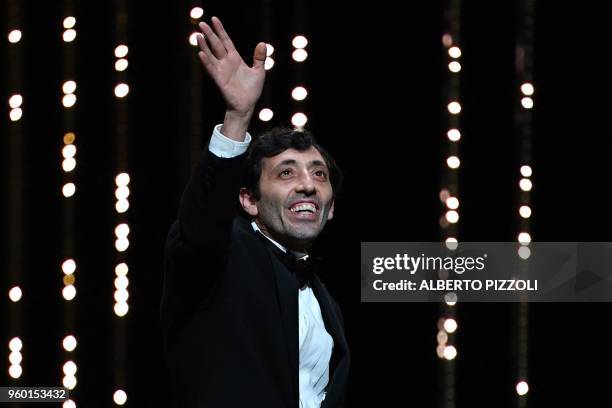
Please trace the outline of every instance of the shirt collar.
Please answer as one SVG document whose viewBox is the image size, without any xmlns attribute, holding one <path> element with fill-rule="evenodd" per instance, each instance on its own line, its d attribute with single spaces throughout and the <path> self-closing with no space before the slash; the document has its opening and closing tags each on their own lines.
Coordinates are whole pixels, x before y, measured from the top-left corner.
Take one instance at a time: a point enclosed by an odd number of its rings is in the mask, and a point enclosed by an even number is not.
<svg viewBox="0 0 612 408">
<path fill-rule="evenodd" d="M 255 221 L 251 221 L 251 225 L 254 231 L 258 231 L 265 237 L 270 241 L 277 247 L 286 253 L 287 249 L 283 246 L 273 239 L 271 238 L 262 231 L 261 230 Z M 309 255 L 308 254 L 295 251 L 291 251 L 295 256 L 297 260 L 305 260 L 307 259 Z"/>
</svg>

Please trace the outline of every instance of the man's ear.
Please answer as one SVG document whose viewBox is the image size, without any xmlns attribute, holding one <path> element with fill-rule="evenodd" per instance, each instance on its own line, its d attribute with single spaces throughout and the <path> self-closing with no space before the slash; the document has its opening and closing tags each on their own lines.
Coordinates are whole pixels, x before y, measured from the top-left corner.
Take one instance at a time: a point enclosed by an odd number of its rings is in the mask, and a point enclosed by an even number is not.
<svg viewBox="0 0 612 408">
<path fill-rule="evenodd" d="M 332 201 L 329 212 L 328 213 L 327 219 L 328 221 L 332 219 L 334 214 L 334 205 L 335 201 L 332 200 Z"/>
<path fill-rule="evenodd" d="M 246 188 L 242 187 L 239 193 L 239 199 L 242 207 L 246 212 L 248 214 L 252 217 L 257 217 L 258 213 L 257 202 L 252 193 Z"/>
</svg>

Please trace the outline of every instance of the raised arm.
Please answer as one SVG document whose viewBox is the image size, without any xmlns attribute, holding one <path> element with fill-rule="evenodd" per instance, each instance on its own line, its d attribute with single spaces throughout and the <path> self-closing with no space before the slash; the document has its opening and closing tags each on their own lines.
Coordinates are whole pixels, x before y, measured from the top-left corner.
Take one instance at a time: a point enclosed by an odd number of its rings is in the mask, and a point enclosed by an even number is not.
<svg viewBox="0 0 612 408">
<path fill-rule="evenodd" d="M 180 203 L 178 221 L 171 227 L 166 244 L 164 264 L 165 273 L 162 301 L 162 320 L 166 333 L 171 333 L 187 319 L 191 312 L 200 306 L 215 283 L 217 274 L 224 269 L 224 259 L 227 254 L 232 226 L 238 209 L 238 197 L 240 189 L 242 166 L 244 154 L 233 154 L 217 156 L 210 147 L 203 150 L 201 158 L 186 187 Z M 266 43 L 259 43 L 254 50 L 253 67 L 246 66 L 218 18 L 212 17 L 212 29 L 207 23 L 199 23 L 203 36 L 198 36 L 199 57 L 207 73 L 217 85 L 228 105 L 220 134 L 216 128 L 214 136 L 221 145 L 229 145 L 232 152 L 245 150 L 247 129 L 256 104 L 261 94 L 265 77 L 264 63 L 266 56 Z M 239 149 L 233 146 L 242 143 Z"/>
<path fill-rule="evenodd" d="M 266 45 L 262 42 L 258 43 L 254 50 L 252 67 L 247 66 L 235 48 L 231 39 L 218 18 L 212 16 L 212 28 L 204 22 L 198 24 L 204 36 L 198 35 L 197 39 L 200 50 L 198 54 L 205 69 L 211 78 L 215 81 L 227 104 L 227 108 L 221 132 L 224 136 L 237 141 L 243 141 L 251 119 L 256 104 L 261 94 L 265 78 L 264 64 L 266 56 Z"/>
</svg>

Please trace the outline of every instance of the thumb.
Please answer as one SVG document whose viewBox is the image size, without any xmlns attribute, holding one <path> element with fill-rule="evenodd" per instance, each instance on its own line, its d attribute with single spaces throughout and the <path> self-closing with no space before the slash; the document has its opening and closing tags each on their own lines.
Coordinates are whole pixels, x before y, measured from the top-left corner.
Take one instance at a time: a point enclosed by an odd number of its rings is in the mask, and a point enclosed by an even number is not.
<svg viewBox="0 0 612 408">
<path fill-rule="evenodd" d="M 253 68 L 258 69 L 263 68 L 266 59 L 267 49 L 266 44 L 262 42 L 259 42 L 255 48 L 253 58 Z"/>
</svg>

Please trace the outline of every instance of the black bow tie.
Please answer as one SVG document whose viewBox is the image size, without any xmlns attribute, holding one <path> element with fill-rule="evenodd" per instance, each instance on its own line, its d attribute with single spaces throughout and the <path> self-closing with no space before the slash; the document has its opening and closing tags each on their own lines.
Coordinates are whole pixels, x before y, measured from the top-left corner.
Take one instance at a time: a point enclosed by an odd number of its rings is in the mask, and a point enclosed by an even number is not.
<svg viewBox="0 0 612 408">
<path fill-rule="evenodd" d="M 268 249 L 286 266 L 288 270 L 294 274 L 298 284 L 298 288 L 302 288 L 310 283 L 315 273 L 317 273 L 322 259 L 309 256 L 305 258 L 296 259 L 295 255 L 289 251 L 284 252 L 267 238 L 264 234 L 259 231 L 257 234 Z"/>
</svg>

